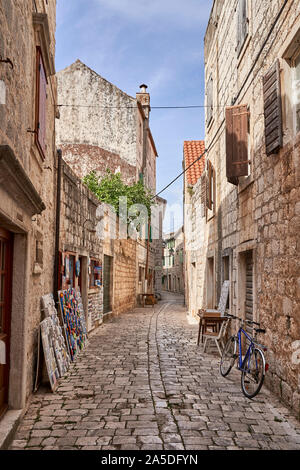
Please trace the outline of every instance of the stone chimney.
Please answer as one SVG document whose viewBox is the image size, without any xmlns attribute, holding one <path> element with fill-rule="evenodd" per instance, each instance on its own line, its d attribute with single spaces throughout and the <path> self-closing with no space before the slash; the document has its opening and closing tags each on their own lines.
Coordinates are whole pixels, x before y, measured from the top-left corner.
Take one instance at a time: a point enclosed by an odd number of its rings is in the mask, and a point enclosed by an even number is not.
<svg viewBox="0 0 300 470">
<path fill-rule="evenodd" d="M 136 97 L 137 101 L 141 104 L 145 113 L 146 118 L 149 119 L 149 115 L 151 110 L 150 105 L 150 96 L 148 92 L 147 91 L 147 85 L 143 84 L 141 85 L 140 86 L 140 92 L 136 93 Z"/>
</svg>

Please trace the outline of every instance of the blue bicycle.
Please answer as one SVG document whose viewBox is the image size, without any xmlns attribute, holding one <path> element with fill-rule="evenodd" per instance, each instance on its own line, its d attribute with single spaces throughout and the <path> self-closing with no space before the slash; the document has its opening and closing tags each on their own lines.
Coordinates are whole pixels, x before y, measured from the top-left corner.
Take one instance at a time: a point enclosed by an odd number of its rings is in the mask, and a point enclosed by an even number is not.
<svg viewBox="0 0 300 470">
<path fill-rule="evenodd" d="M 242 323 L 236 335 L 230 337 L 225 346 L 222 355 L 220 365 L 220 372 L 223 377 L 226 377 L 229 373 L 234 365 L 236 359 L 239 359 L 238 364 L 238 368 L 241 372 L 241 385 L 243 393 L 247 398 L 253 398 L 258 394 L 263 384 L 267 367 L 263 351 L 266 351 L 265 346 L 257 343 L 256 338 L 258 334 L 264 334 L 265 330 L 261 328 L 259 323 L 247 320 L 243 320 L 238 317 L 228 314 L 227 317 L 238 320 Z M 253 339 L 243 328 L 244 323 L 258 326 L 259 328 L 254 328 L 255 334 Z M 250 343 L 243 359 L 242 353 L 242 334 L 246 339 Z"/>
</svg>

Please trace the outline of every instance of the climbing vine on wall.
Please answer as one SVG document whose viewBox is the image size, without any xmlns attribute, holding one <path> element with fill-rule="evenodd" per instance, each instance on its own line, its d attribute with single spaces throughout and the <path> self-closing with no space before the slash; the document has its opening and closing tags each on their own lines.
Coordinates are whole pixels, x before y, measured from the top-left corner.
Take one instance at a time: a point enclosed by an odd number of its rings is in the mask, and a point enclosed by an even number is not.
<svg viewBox="0 0 300 470">
<path fill-rule="evenodd" d="M 141 180 L 131 185 L 125 184 L 122 180 L 121 174 L 119 173 L 114 174 L 109 170 L 107 170 L 106 175 L 101 178 L 97 175 L 95 171 L 92 171 L 83 178 L 83 181 L 87 186 L 96 196 L 101 202 L 111 205 L 114 209 L 117 215 L 120 216 L 120 197 L 127 197 L 127 208 L 129 209 L 134 205 L 142 205 L 147 208 L 147 212 L 149 217 L 151 216 L 151 207 L 154 203 L 154 199 L 150 190 L 146 188 Z M 134 218 L 139 215 L 139 210 L 133 214 L 130 215 L 126 214 L 127 218 L 127 223 L 131 223 Z"/>
</svg>

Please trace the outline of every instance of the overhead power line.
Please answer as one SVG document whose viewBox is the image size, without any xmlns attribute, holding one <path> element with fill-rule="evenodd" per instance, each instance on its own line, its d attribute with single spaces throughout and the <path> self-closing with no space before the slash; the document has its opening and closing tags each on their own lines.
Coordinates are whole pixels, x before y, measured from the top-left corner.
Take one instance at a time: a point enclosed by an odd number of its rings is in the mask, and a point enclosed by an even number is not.
<svg viewBox="0 0 300 470">
<path fill-rule="evenodd" d="M 159 192 L 154 196 L 154 198 L 158 196 L 168 188 L 176 181 L 187 172 L 189 168 L 190 168 L 205 155 L 208 151 L 208 149 L 205 149 L 203 153 L 194 161 L 184 170 L 175 178 L 166 186 Z"/>
<path fill-rule="evenodd" d="M 69 104 L 58 104 L 57 107 L 67 107 L 88 108 L 113 109 L 137 109 L 137 106 L 113 106 L 91 105 Z M 189 109 L 210 108 L 226 108 L 226 106 L 224 105 L 207 106 L 205 105 L 188 105 L 186 106 L 150 106 L 151 110 L 154 109 Z"/>
<path fill-rule="evenodd" d="M 216 138 L 222 127 L 225 121 L 226 120 L 222 120 L 214 136 L 209 145 L 199 157 L 198 157 L 186 168 L 176 177 L 167 185 L 154 196 L 153 199 L 158 196 L 167 189 L 176 181 L 182 176 L 198 161 L 202 158 L 203 158 L 206 153 L 208 153 L 213 146 Z"/>
</svg>

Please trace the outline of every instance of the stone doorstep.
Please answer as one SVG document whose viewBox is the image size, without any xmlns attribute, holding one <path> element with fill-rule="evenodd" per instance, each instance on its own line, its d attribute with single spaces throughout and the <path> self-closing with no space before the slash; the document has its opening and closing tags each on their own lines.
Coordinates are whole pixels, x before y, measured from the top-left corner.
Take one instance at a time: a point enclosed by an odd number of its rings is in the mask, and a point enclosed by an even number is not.
<svg viewBox="0 0 300 470">
<path fill-rule="evenodd" d="M 0 450 L 7 450 L 13 440 L 19 424 L 26 412 L 26 409 L 22 409 L 20 410 L 8 410 L 0 421 Z"/>
</svg>

